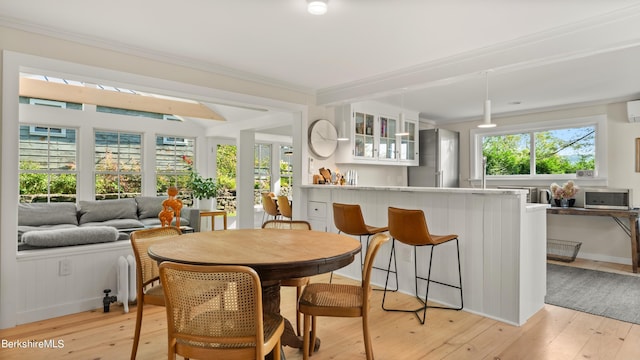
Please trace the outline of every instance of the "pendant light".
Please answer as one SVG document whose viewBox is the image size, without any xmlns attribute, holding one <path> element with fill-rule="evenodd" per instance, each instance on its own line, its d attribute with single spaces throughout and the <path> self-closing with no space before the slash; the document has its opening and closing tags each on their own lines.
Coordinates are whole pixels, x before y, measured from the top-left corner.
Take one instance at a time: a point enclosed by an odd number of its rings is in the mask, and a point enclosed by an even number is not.
<svg viewBox="0 0 640 360">
<path fill-rule="evenodd" d="M 485 70 L 486 84 L 486 96 L 484 106 L 484 116 L 483 123 L 477 126 L 480 128 L 491 128 L 496 126 L 496 124 L 492 123 L 491 120 L 491 101 L 489 98 L 489 83 L 488 78 L 489 72 L 493 71 L 491 70 L 487 70 L 486 72 Z"/>
<path fill-rule="evenodd" d="M 401 93 L 401 106 L 398 123 L 398 127 L 396 132 L 395 135 L 398 136 L 407 136 L 410 134 L 406 131 L 405 126 L 405 116 L 403 111 L 404 109 L 404 93 Z"/>
<path fill-rule="evenodd" d="M 342 110 L 343 116 L 343 121 L 341 121 L 340 128 L 338 132 L 337 142 L 338 141 L 349 141 L 349 139 L 346 135 L 346 128 L 345 124 L 349 121 L 348 115 L 348 111 L 349 107 L 348 104 L 344 104 L 346 105 L 343 105 L 343 112 Z"/>
</svg>

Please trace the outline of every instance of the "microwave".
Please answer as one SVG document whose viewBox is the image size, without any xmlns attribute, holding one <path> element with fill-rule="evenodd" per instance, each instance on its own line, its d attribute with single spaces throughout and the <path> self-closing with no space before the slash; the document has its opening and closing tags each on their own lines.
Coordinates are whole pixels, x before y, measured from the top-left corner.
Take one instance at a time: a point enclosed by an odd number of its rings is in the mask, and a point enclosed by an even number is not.
<svg viewBox="0 0 640 360">
<path fill-rule="evenodd" d="M 593 189 L 584 189 L 584 208 L 607 209 L 629 210 L 632 206 L 632 193 L 631 189 L 621 189 L 599 188 Z"/>
</svg>

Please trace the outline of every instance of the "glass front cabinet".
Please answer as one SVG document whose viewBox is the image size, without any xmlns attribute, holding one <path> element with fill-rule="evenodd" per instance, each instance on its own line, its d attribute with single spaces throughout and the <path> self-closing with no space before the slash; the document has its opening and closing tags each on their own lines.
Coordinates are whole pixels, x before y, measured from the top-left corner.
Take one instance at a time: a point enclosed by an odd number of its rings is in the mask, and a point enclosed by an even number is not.
<svg viewBox="0 0 640 360">
<path fill-rule="evenodd" d="M 387 105 L 370 102 L 340 106 L 336 108 L 336 125 L 339 131 L 345 132 L 344 136 L 350 141 L 339 142 L 336 154 L 336 163 L 353 163 L 412 166 L 418 165 L 418 134 L 417 113 L 411 115 L 417 120 L 409 119 L 404 120 L 405 131 L 410 135 L 399 135 L 401 125 L 399 119 L 400 108 L 391 108 Z"/>
<path fill-rule="evenodd" d="M 353 152 L 353 158 L 370 159 L 374 159 L 376 155 L 374 132 L 375 126 L 375 117 L 374 115 L 361 112 L 354 112 L 353 115 L 354 120 L 352 125 L 354 133 Z"/>
</svg>

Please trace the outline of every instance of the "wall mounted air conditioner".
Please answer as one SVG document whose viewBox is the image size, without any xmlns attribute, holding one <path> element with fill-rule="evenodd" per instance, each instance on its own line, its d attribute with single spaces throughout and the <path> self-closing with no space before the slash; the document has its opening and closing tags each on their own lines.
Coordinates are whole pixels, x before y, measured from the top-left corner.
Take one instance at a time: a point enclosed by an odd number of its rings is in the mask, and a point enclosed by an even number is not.
<svg viewBox="0 0 640 360">
<path fill-rule="evenodd" d="M 636 123 L 636 122 L 640 122 L 640 100 L 635 100 L 637 101 L 631 101 L 627 102 L 627 111 L 629 122 Z"/>
</svg>

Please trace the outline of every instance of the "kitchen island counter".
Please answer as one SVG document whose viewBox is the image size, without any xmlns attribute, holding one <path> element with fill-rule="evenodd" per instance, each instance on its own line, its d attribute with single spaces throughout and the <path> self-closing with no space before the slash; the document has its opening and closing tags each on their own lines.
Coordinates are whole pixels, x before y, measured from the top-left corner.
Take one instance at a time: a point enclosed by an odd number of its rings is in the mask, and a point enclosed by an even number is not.
<svg viewBox="0 0 640 360">
<path fill-rule="evenodd" d="M 333 223 L 332 202 L 360 204 L 366 223 L 375 226 L 387 225 L 387 210 L 390 206 L 409 209 L 420 209 L 424 211 L 430 231 L 435 234 L 447 234 L 454 233 L 459 236 L 464 302 L 464 310 L 515 325 L 521 325 L 544 306 L 544 297 L 546 293 L 546 211 L 548 205 L 526 203 L 526 190 L 516 189 L 441 188 L 424 187 L 310 185 L 301 185 L 302 202 L 301 217 L 310 221 L 314 229 L 338 232 Z M 435 250 L 432 272 L 438 281 L 457 283 L 457 269 L 455 265 L 455 246 L 444 245 Z M 413 270 L 415 261 L 411 247 L 396 243 L 400 291 L 414 295 Z M 430 300 L 447 305 L 456 305 L 455 291 L 435 285 L 430 288 Z M 418 249 L 418 272 L 422 275 L 428 271 L 428 249 Z M 387 268 L 391 245 L 387 244 L 381 249 L 376 261 L 375 267 Z M 359 263 L 338 271 L 348 277 L 359 279 L 360 275 Z M 372 275 L 372 283 L 384 286 L 386 272 L 377 270 Z M 425 286 L 422 281 L 417 291 L 424 296 Z"/>
</svg>

